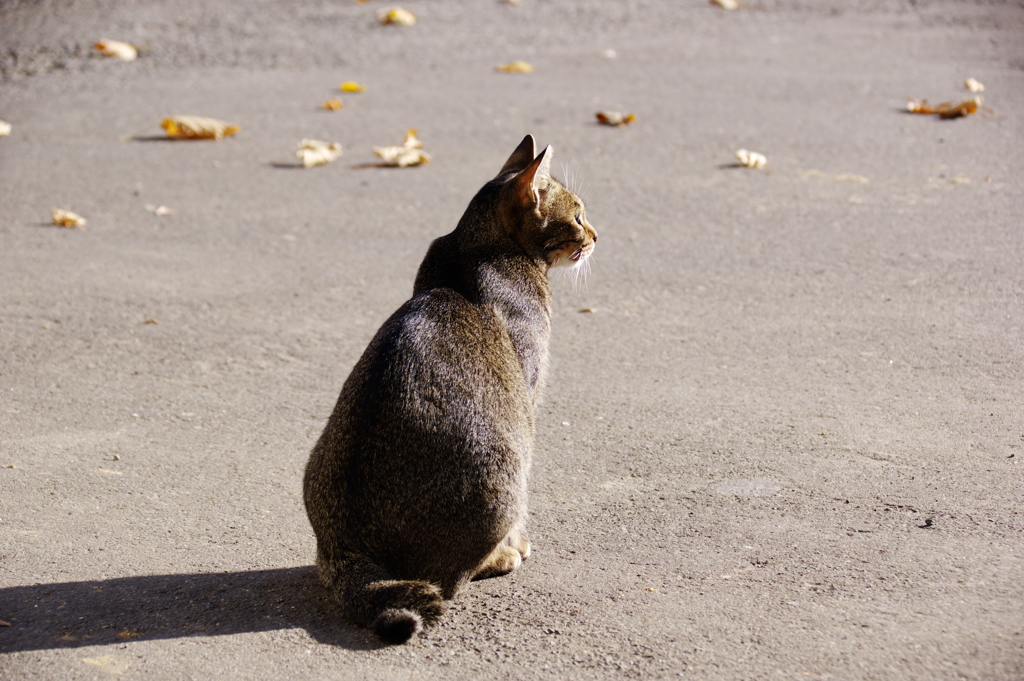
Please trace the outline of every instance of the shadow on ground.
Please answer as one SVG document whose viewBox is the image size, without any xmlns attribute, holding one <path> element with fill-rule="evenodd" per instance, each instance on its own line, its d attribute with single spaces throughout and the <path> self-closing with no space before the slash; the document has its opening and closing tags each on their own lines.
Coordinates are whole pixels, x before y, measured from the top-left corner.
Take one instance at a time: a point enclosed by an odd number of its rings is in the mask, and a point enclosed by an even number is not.
<svg viewBox="0 0 1024 681">
<path fill-rule="evenodd" d="M 0 588 L 0 618 L 12 626 L 0 628 L 0 653 L 113 644 L 133 640 L 148 640 L 200 636 L 214 636 L 297 628 L 304 628 L 319 642 L 354 649 L 372 649 L 380 646 L 365 632 L 347 625 L 317 580 L 314 566 L 295 568 L 214 574 L 174 574 Z"/>
</svg>

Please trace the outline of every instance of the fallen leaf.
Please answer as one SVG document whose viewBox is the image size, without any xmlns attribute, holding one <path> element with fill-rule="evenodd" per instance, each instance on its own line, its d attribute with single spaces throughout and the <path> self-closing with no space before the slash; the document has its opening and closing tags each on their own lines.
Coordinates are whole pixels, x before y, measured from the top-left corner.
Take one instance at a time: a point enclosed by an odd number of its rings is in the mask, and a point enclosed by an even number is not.
<svg viewBox="0 0 1024 681">
<path fill-rule="evenodd" d="M 322 104 L 321 108 L 328 110 L 337 111 L 343 108 L 343 103 L 336 98 L 331 98 Z"/>
<path fill-rule="evenodd" d="M 52 208 L 52 225 L 70 228 L 82 229 L 87 222 L 85 218 L 73 212 L 58 208 Z"/>
<path fill-rule="evenodd" d="M 308 168 L 326 164 L 335 160 L 342 155 L 342 148 L 341 144 L 334 142 L 327 142 L 311 139 L 304 139 L 299 142 L 299 147 L 295 154 L 301 161 L 303 167 Z"/>
<path fill-rule="evenodd" d="M 94 658 L 82 657 L 81 661 L 86 664 L 100 669 L 104 671 L 119 675 L 124 673 L 128 669 L 128 665 L 124 662 L 108 655 L 105 655 Z"/>
<path fill-rule="evenodd" d="M 985 88 L 984 84 L 983 84 L 972 77 L 970 77 L 965 80 L 964 84 L 965 88 L 972 92 L 983 92 Z"/>
<path fill-rule="evenodd" d="M 139 629 L 128 629 L 117 634 L 119 635 L 117 636 L 123 640 L 128 640 L 139 636 L 140 634 Z"/>
<path fill-rule="evenodd" d="M 723 9 L 728 10 L 736 10 L 739 6 L 738 0 L 710 0 L 710 4 L 715 5 Z"/>
<path fill-rule="evenodd" d="M 506 73 L 531 73 L 534 71 L 534 67 L 530 64 L 521 60 L 515 60 L 505 64 L 500 64 L 495 67 L 495 71 Z"/>
<path fill-rule="evenodd" d="M 635 115 L 631 113 L 625 113 L 613 111 L 607 112 L 598 112 L 595 114 L 598 121 L 602 124 L 613 126 L 625 126 L 635 120 Z"/>
<path fill-rule="evenodd" d="M 399 7 L 385 7 L 377 10 L 376 15 L 381 24 L 392 24 L 406 26 L 413 26 L 416 22 L 416 18 L 414 14 L 406 10 Z"/>
<path fill-rule="evenodd" d="M 233 135 L 240 130 L 240 126 L 227 123 L 216 119 L 196 116 L 177 116 L 164 119 L 161 124 L 170 139 L 210 139 L 217 140 Z"/>
<path fill-rule="evenodd" d="M 760 169 L 765 167 L 767 163 L 766 157 L 760 153 L 749 151 L 746 149 L 739 149 L 734 154 L 737 160 L 739 160 L 740 164 L 746 167 Z"/>
<path fill-rule="evenodd" d="M 421 150 L 424 145 L 416 136 L 416 130 L 411 128 L 406 131 L 405 139 L 401 145 L 373 148 L 374 153 L 384 161 L 380 165 L 396 167 L 406 167 L 420 165 L 430 162 L 432 157 Z"/>
<path fill-rule="evenodd" d="M 144 320 L 143 324 L 160 324 L 159 320 L 155 318 L 151 318 Z"/>
<path fill-rule="evenodd" d="M 590 308 L 583 308 L 579 310 L 579 313 L 594 313 L 594 310 Z"/>
<path fill-rule="evenodd" d="M 916 99 L 908 98 L 907 107 L 907 112 L 918 114 L 934 114 L 944 119 L 957 118 L 976 113 L 982 107 L 983 99 L 980 95 L 973 98 L 960 101 L 942 103 L 932 106 L 924 99 Z"/>
<path fill-rule="evenodd" d="M 346 81 L 340 85 L 339 89 L 343 92 L 356 93 L 362 92 L 366 90 L 366 86 L 352 81 Z"/>
<path fill-rule="evenodd" d="M 116 57 L 124 61 L 134 61 L 138 55 L 138 49 L 133 45 L 129 43 L 104 38 L 94 44 L 94 48 L 100 52 L 103 56 L 112 57 Z"/>
<path fill-rule="evenodd" d="M 0 136 L 9 136 L 12 130 L 12 125 L 6 121 L 0 120 Z"/>
</svg>

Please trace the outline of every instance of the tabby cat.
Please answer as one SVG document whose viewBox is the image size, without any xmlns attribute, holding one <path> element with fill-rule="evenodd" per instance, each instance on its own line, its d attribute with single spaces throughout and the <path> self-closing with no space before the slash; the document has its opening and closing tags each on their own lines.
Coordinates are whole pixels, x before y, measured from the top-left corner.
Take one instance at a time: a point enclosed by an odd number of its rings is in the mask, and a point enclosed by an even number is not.
<svg viewBox="0 0 1024 681">
<path fill-rule="evenodd" d="M 533 136 L 526 136 L 495 177 L 476 194 L 454 231 L 433 241 L 419 268 L 411 298 L 382 325 L 347 379 L 325 429 L 312 451 L 304 477 L 304 502 L 316 536 L 318 574 L 351 622 L 371 629 L 386 643 L 402 643 L 441 616 L 445 600 L 453 598 L 470 580 L 503 575 L 515 570 L 531 553 L 524 529 L 536 406 L 544 378 L 551 318 L 549 268 L 563 265 L 580 267 L 591 254 L 598 235 L 587 221 L 582 200 L 549 175 L 551 146 L 536 154 Z"/>
</svg>

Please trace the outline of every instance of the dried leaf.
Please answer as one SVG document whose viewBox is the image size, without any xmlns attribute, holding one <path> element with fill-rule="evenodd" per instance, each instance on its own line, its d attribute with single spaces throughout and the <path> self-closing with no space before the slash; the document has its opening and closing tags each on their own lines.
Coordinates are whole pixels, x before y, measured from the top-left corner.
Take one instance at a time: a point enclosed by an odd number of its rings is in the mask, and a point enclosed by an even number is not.
<svg viewBox="0 0 1024 681">
<path fill-rule="evenodd" d="M 735 157 L 743 166 L 753 168 L 760 169 L 765 167 L 767 163 L 766 157 L 759 153 L 750 151 L 746 149 L 740 149 L 735 152 Z"/>
<path fill-rule="evenodd" d="M 139 629 L 126 629 L 118 634 L 118 637 L 123 640 L 128 640 L 139 636 L 140 634 Z"/>
<path fill-rule="evenodd" d="M 518 60 L 517 60 L 504 64 L 497 65 L 494 70 L 505 73 L 531 73 L 534 71 L 534 67 L 530 64 L 524 61 Z"/>
<path fill-rule="evenodd" d="M 334 142 L 327 142 L 311 139 L 304 139 L 299 142 L 299 147 L 296 153 L 304 167 L 308 168 L 326 164 L 335 160 L 341 156 L 342 152 L 342 148 L 341 144 Z"/>
<path fill-rule="evenodd" d="M 607 112 L 598 112 L 595 114 L 598 121 L 602 124 L 613 126 L 624 126 L 634 121 L 636 117 L 631 113 L 626 113 L 613 111 Z"/>
<path fill-rule="evenodd" d="M 331 98 L 322 104 L 321 108 L 328 110 L 337 111 L 343 108 L 343 103 L 336 98 Z"/>
<path fill-rule="evenodd" d="M 52 225 L 70 228 L 82 229 L 87 222 L 85 218 L 73 212 L 58 208 L 52 208 Z"/>
<path fill-rule="evenodd" d="M 974 93 L 983 92 L 985 88 L 984 84 L 983 84 L 972 77 L 970 77 L 965 80 L 964 84 L 965 88 Z"/>
<path fill-rule="evenodd" d="M 9 136 L 12 130 L 12 125 L 6 121 L 0 120 L 0 136 Z"/>
<path fill-rule="evenodd" d="M 392 24 L 406 26 L 413 26 L 416 22 L 416 18 L 414 14 L 404 9 L 397 7 L 385 7 L 377 10 L 376 15 L 381 24 Z"/>
<path fill-rule="evenodd" d="M 982 107 L 983 99 L 980 95 L 974 98 L 953 102 L 945 102 L 932 106 L 924 99 L 916 100 L 908 97 L 907 112 L 918 114 L 934 114 L 944 119 L 957 118 L 976 113 Z"/>
<path fill-rule="evenodd" d="M 736 0 L 710 0 L 710 4 L 715 5 L 723 9 L 728 10 L 736 10 L 739 6 L 739 2 Z"/>
<path fill-rule="evenodd" d="M 416 130 L 409 128 L 406 133 L 403 145 L 373 148 L 374 153 L 383 160 L 383 166 L 406 167 L 420 165 L 430 162 L 431 158 L 428 154 L 422 151 L 423 143 L 416 136 Z"/>
<path fill-rule="evenodd" d="M 215 119 L 196 116 L 177 116 L 163 119 L 161 125 L 167 133 L 168 137 L 174 139 L 212 139 L 217 140 L 234 135 L 241 127 Z"/>
<path fill-rule="evenodd" d="M 94 48 L 99 51 L 103 55 L 109 57 L 116 57 L 124 61 L 132 61 L 136 59 L 138 55 L 138 51 L 136 47 L 129 43 L 113 40 L 109 40 L 105 38 L 94 44 Z"/>
<path fill-rule="evenodd" d="M 362 92 L 366 90 L 366 86 L 357 83 L 352 81 L 346 81 L 340 85 L 339 89 L 343 92 L 353 93 L 357 93 Z"/>
</svg>

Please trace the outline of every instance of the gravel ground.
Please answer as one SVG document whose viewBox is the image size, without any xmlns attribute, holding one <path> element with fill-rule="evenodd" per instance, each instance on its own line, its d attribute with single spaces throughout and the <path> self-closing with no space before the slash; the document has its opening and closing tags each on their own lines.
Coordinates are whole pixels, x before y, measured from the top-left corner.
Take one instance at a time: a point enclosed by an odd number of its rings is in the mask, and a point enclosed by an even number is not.
<svg viewBox="0 0 1024 681">
<path fill-rule="evenodd" d="M 14 127 L 0 145 L 0 621 L 0 677 L 15 679 L 347 679 L 604 678 L 1024 679 L 1024 305 L 1024 125 L 1024 4 L 1016 1 L 752 0 L 731 13 L 704 2 L 413 0 L 404 5 L 420 18 L 413 27 L 380 26 L 372 2 L 0 0 L 0 117 Z M 513 576 L 472 584 L 436 628 L 402 647 L 387 647 L 343 622 L 314 577 L 312 535 L 301 504 L 301 471 L 349 370 L 380 323 L 406 298 L 428 242 L 452 229 L 468 202 L 528 131 L 554 148 L 556 173 L 581 190 L 601 239 L 587 281 L 556 280 L 551 379 L 539 416 L 531 518 L 532 559 Z M 906 97 L 959 100 L 967 76 L 985 83 L 985 111 L 954 121 L 905 113 Z M 239 123 L 239 134 L 220 141 L 162 142 L 160 119 L 184 113 Z M 415 127 L 434 161 L 416 169 L 369 168 L 373 146 L 397 143 Z M 330 165 L 305 171 L 277 166 L 306 137 L 341 142 L 345 155 Z M 100 37 L 130 41 L 143 49 L 133 63 L 101 58 L 91 47 Z M 49 226 L 51 207 L 71 209 L 89 220 L 82 231 Z M 593 122 L 601 109 L 634 112 L 637 121 L 619 130 Z M 733 152 L 742 147 L 767 155 L 768 169 L 736 168 Z M 532 74 L 497 74 L 493 66 L 517 58 L 536 66 Z M 359 95 L 337 92 L 348 79 L 368 85 Z M 345 102 L 337 113 L 318 108 L 333 95 Z"/>
</svg>

